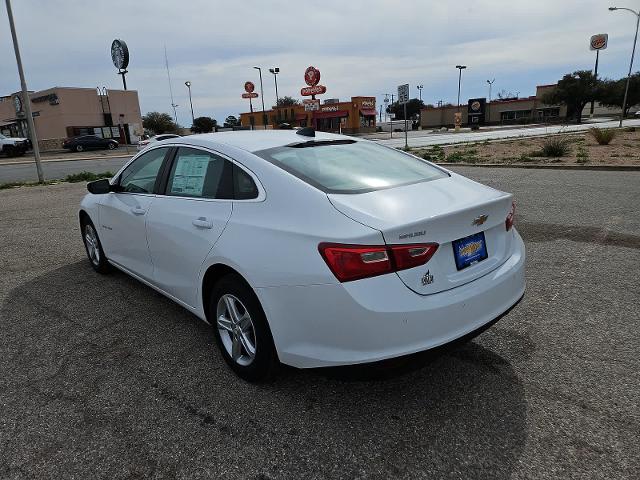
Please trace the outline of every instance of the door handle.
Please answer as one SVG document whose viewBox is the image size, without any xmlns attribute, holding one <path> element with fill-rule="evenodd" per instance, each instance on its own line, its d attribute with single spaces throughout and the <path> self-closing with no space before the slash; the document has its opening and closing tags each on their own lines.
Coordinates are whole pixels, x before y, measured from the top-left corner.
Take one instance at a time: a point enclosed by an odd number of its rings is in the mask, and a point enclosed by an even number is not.
<svg viewBox="0 0 640 480">
<path fill-rule="evenodd" d="M 135 206 L 130 209 L 131 213 L 132 213 L 135 215 L 144 215 L 146 212 L 147 211 L 143 208 L 139 206 Z"/>
<path fill-rule="evenodd" d="M 213 222 L 212 222 L 205 217 L 199 217 L 196 219 L 192 220 L 192 224 L 196 227 L 201 228 L 211 229 L 213 226 Z"/>
</svg>

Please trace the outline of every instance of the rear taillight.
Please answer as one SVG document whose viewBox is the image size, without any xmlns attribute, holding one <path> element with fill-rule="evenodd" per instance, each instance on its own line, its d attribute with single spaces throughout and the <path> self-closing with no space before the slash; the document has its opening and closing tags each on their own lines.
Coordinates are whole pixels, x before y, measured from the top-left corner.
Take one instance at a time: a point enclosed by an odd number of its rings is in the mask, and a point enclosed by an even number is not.
<svg viewBox="0 0 640 480">
<path fill-rule="evenodd" d="M 332 272 L 340 282 L 350 281 L 384 274 L 415 267 L 427 263 L 438 248 L 438 244 L 420 244 L 379 246 L 320 243 L 319 251 Z"/>
<path fill-rule="evenodd" d="M 515 201 L 513 201 L 509 212 L 506 218 L 505 223 L 506 231 L 509 231 L 512 227 L 514 223 L 515 211 L 516 206 L 515 205 Z"/>
</svg>

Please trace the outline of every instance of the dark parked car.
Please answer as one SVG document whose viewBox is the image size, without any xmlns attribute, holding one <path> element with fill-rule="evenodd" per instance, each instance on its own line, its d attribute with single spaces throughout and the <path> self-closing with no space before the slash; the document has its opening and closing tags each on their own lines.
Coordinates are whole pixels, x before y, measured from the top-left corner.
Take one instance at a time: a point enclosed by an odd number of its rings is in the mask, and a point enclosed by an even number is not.
<svg viewBox="0 0 640 480">
<path fill-rule="evenodd" d="M 66 139 L 63 144 L 63 148 L 79 152 L 92 149 L 109 149 L 111 150 L 117 148 L 119 144 L 116 140 L 102 138 L 95 135 L 83 135 Z"/>
</svg>

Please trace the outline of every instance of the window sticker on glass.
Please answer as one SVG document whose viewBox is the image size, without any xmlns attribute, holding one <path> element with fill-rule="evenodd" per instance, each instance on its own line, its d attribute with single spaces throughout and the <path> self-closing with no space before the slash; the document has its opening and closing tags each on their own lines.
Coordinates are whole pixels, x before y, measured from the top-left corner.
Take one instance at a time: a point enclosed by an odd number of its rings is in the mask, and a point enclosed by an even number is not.
<svg viewBox="0 0 640 480">
<path fill-rule="evenodd" d="M 176 158 L 176 165 L 170 193 L 173 194 L 193 196 L 202 196 L 205 177 L 208 165 L 211 159 L 210 155 L 187 155 Z"/>
</svg>

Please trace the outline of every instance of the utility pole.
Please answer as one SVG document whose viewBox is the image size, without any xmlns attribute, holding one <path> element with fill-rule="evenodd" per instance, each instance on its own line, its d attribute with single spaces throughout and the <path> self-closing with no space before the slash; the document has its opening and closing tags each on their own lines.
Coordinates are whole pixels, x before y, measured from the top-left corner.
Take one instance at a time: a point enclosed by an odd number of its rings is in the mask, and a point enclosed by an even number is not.
<svg viewBox="0 0 640 480">
<path fill-rule="evenodd" d="M 25 111 L 35 159 L 37 174 L 39 183 L 44 183 L 44 177 L 41 164 L 39 147 L 31 106 L 31 101 L 29 96 L 22 63 L 11 5 L 10 0 L 6 0 L 6 6 L 12 37 L 17 65 L 21 84 L 22 100 L 22 104 Z"/>
<path fill-rule="evenodd" d="M 461 78 L 462 70 L 468 68 L 464 65 L 456 65 L 456 68 L 459 69 L 459 79 L 458 86 L 457 107 L 457 111 L 459 114 L 460 110 L 460 100 L 461 82 Z"/>
<path fill-rule="evenodd" d="M 422 101 L 421 93 L 423 88 L 423 87 L 422 83 L 421 85 L 417 85 L 416 89 L 417 88 L 419 92 L 419 100 Z"/>
<path fill-rule="evenodd" d="M 488 103 L 492 102 L 491 101 L 492 86 L 495 81 L 495 78 L 490 81 L 491 80 L 486 80 L 487 84 L 488 82 L 489 88 Z"/>
<path fill-rule="evenodd" d="M 265 131 L 267 128 L 267 122 L 265 114 L 264 100 L 263 87 L 263 82 L 262 78 L 261 69 L 260 67 L 254 66 L 253 68 L 258 70 L 259 72 L 260 86 L 260 92 L 262 104 L 262 118 Z"/>
<path fill-rule="evenodd" d="M 628 96 L 628 92 L 630 80 L 634 58 L 638 33 L 638 29 L 640 25 L 640 13 L 628 8 L 620 7 L 609 7 L 610 11 L 622 10 L 626 10 L 633 13 L 636 17 L 636 27 L 633 47 L 631 57 L 625 91 L 622 110 L 620 120 L 619 127 L 623 127 L 622 126 L 623 119 L 625 115 L 626 105 Z"/>
</svg>

